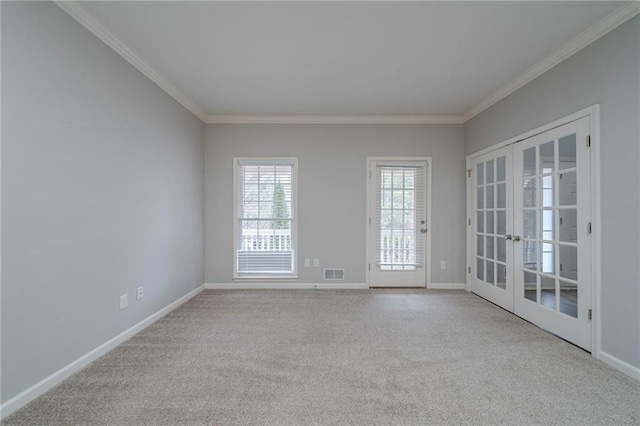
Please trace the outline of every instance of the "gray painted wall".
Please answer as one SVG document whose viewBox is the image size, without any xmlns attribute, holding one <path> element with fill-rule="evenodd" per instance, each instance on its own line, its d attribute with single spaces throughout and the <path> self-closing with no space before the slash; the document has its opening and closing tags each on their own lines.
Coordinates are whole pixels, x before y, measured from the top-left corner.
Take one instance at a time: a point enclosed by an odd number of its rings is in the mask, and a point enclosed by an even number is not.
<svg viewBox="0 0 640 426">
<path fill-rule="evenodd" d="M 465 124 L 465 153 L 470 154 L 597 103 L 601 106 L 601 148 L 602 240 L 602 350 L 636 367 L 640 367 L 640 227 L 640 196 L 638 188 L 640 180 L 640 128 L 640 18 L 636 17 L 552 69 Z"/>
<path fill-rule="evenodd" d="M 364 283 L 366 254 L 366 156 L 433 156 L 432 235 L 432 283 L 463 283 L 465 264 L 465 168 L 462 125 L 212 125 L 206 125 L 206 167 L 205 280 L 209 283 L 230 283 L 233 271 L 233 233 L 232 188 L 233 158 L 245 156 L 298 156 L 299 196 L 298 208 L 299 224 L 299 249 L 298 262 L 300 283 L 322 283 L 322 267 L 345 267 L 345 283 Z M 320 259 L 321 268 L 304 268 L 304 258 Z M 447 262 L 447 270 L 439 269 L 441 259 Z"/>
<path fill-rule="evenodd" d="M 203 284 L 204 125 L 142 74 L 52 3 L 2 2 L 2 202 L 2 402 L 7 400 Z M 129 309 L 118 311 L 119 295 L 129 293 Z M 146 293 L 143 301 L 135 301 L 135 287 L 143 285 Z"/>
</svg>

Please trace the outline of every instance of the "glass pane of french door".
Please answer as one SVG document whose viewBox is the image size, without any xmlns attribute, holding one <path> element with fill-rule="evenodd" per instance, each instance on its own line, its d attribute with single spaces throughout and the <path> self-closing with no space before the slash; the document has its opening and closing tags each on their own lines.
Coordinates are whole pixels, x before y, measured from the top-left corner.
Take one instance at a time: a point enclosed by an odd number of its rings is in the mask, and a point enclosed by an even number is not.
<svg viewBox="0 0 640 426">
<path fill-rule="evenodd" d="M 513 312 L 513 282 L 511 278 L 512 270 L 510 266 L 512 262 L 511 232 L 512 226 L 512 147 L 509 146 L 489 153 L 474 159 L 471 164 L 473 214 L 471 218 L 473 249 L 471 291 Z"/>
<path fill-rule="evenodd" d="M 514 197 L 514 276 L 516 287 L 514 310 L 516 314 L 586 349 L 590 349 L 590 325 L 587 318 L 591 300 L 590 267 L 590 239 L 588 233 L 588 224 L 590 220 L 590 156 L 586 142 L 589 126 L 589 119 L 585 118 L 557 128 L 515 144 L 514 149 L 515 188 Z"/>
</svg>

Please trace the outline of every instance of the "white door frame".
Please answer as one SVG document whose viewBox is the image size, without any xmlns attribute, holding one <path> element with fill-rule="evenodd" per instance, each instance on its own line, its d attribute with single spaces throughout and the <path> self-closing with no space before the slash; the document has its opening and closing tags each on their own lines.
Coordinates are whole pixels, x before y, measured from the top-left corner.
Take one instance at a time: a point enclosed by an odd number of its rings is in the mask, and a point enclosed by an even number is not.
<svg viewBox="0 0 640 426">
<path fill-rule="evenodd" d="M 590 125 L 591 160 L 591 186 L 592 190 L 591 199 L 592 235 L 591 255 L 593 261 L 591 265 L 592 288 L 591 293 L 592 306 L 591 355 L 597 359 L 601 359 L 601 228 L 601 197 L 600 174 L 600 112 L 599 103 L 544 125 L 511 138 L 487 148 L 471 154 L 466 157 L 466 168 L 468 173 L 467 186 L 467 265 L 466 291 L 470 291 L 470 272 L 472 257 L 471 247 L 473 242 L 469 224 L 473 216 L 472 204 L 471 171 L 471 160 L 496 149 L 510 145 L 560 126 L 577 120 L 584 117 L 589 117 Z"/>
<path fill-rule="evenodd" d="M 402 157 L 386 156 L 384 157 L 366 157 L 366 207 L 365 211 L 366 241 L 366 250 L 365 277 L 367 286 L 370 287 L 370 269 L 372 264 L 375 264 L 375 259 L 370 259 L 371 227 L 373 223 L 374 212 L 371 211 L 371 192 L 373 182 L 371 164 L 374 161 L 408 161 L 427 162 L 426 173 L 426 226 L 427 232 L 425 246 L 425 284 L 426 288 L 430 288 L 431 282 L 431 214 L 432 176 L 432 157 Z"/>
</svg>

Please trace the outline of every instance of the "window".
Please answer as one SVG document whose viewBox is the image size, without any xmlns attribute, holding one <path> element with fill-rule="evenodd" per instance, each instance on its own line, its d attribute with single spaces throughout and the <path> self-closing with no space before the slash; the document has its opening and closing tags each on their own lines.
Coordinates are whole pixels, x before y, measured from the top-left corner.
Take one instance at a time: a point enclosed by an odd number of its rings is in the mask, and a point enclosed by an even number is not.
<svg viewBox="0 0 640 426">
<path fill-rule="evenodd" d="M 234 278 L 253 278 L 285 277 L 296 278 L 296 255 L 297 239 L 296 212 L 297 158 L 263 158 L 259 159 L 238 158 L 234 159 L 235 187 L 235 235 Z"/>
</svg>

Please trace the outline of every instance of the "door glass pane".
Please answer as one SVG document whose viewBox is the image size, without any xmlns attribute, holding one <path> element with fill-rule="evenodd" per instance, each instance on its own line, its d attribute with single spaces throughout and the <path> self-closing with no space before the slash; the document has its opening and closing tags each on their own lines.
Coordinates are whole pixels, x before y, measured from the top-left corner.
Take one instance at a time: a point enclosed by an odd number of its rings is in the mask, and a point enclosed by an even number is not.
<svg viewBox="0 0 640 426">
<path fill-rule="evenodd" d="M 568 242 L 577 243 L 577 209 L 573 208 L 569 209 L 563 209 L 559 210 L 559 240 L 564 242 Z"/>
<path fill-rule="evenodd" d="M 523 237 L 526 239 L 537 239 L 536 224 L 536 210 L 524 210 L 523 213 Z"/>
<path fill-rule="evenodd" d="M 417 264 L 422 264 L 423 253 L 421 247 L 421 239 L 416 231 L 417 225 L 416 220 L 424 216 L 420 206 L 416 199 L 423 189 L 422 185 L 423 167 L 382 166 L 378 165 L 376 171 L 378 180 L 377 201 L 380 206 L 377 210 L 376 227 L 376 263 L 383 271 L 402 271 L 415 270 Z"/>
<path fill-rule="evenodd" d="M 559 141 L 559 169 L 562 170 L 575 167 L 576 163 L 576 135 L 572 134 L 562 138 Z"/>
<path fill-rule="evenodd" d="M 477 231 L 480 232 L 484 232 L 484 212 L 482 211 L 478 211 L 477 214 Z"/>
<path fill-rule="evenodd" d="M 524 271 L 524 298 L 532 301 L 537 302 L 537 274 L 532 273 Z"/>
<path fill-rule="evenodd" d="M 537 148 L 533 147 L 523 151 L 523 176 L 525 177 L 534 176 L 536 173 L 536 149 Z"/>
<path fill-rule="evenodd" d="M 578 288 L 576 284 L 567 282 L 561 280 L 559 281 L 560 287 L 560 312 L 574 318 L 577 318 L 578 306 Z"/>
<path fill-rule="evenodd" d="M 559 206 L 575 206 L 577 203 L 577 179 L 576 172 L 568 172 L 559 174 Z"/>
<path fill-rule="evenodd" d="M 554 172 L 554 141 L 552 141 L 547 143 L 540 145 L 540 174 Z"/>
<path fill-rule="evenodd" d="M 541 177 L 542 197 L 542 207 L 550 207 L 554 205 L 554 187 L 553 183 L 554 179 L 553 175 L 548 175 L 550 176 L 545 176 Z"/>
<path fill-rule="evenodd" d="M 492 211 L 487 211 L 486 214 L 486 231 L 484 231 L 488 234 L 493 234 L 494 232 L 494 212 Z"/>
<path fill-rule="evenodd" d="M 415 228 L 415 212 L 411 210 L 407 211 L 404 211 L 404 221 L 403 225 L 405 230 L 414 230 Z"/>
<path fill-rule="evenodd" d="M 578 268 L 577 247 L 573 246 L 568 246 L 560 245 L 559 247 L 560 277 L 566 278 L 577 281 L 578 279 Z"/>
<path fill-rule="evenodd" d="M 534 178 L 523 179 L 523 207 L 536 207 L 536 199 L 537 201 L 536 192 L 536 179 Z"/>
<path fill-rule="evenodd" d="M 502 237 L 498 237 L 500 238 L 496 238 L 497 252 L 497 260 L 502 262 L 506 262 L 506 240 Z"/>
<path fill-rule="evenodd" d="M 495 186 L 491 185 L 486 187 L 486 208 L 491 209 L 489 208 L 494 208 L 494 187 Z"/>
<path fill-rule="evenodd" d="M 496 233 L 502 235 L 506 235 L 506 211 L 498 211 L 496 212 L 497 216 L 497 229 Z"/>
<path fill-rule="evenodd" d="M 554 241 L 554 210 L 542 210 L 542 240 Z"/>
<path fill-rule="evenodd" d="M 491 261 L 486 261 L 486 282 L 493 285 L 494 283 L 494 263 Z"/>
<path fill-rule="evenodd" d="M 499 208 L 506 208 L 506 183 L 502 183 L 497 185 L 497 202 L 496 207 Z"/>
<path fill-rule="evenodd" d="M 477 209 L 483 209 L 484 207 L 484 188 L 480 187 L 481 188 L 477 188 Z"/>
<path fill-rule="evenodd" d="M 477 255 L 480 256 L 484 256 L 484 236 L 480 235 L 477 235 Z"/>
<path fill-rule="evenodd" d="M 497 176 L 496 181 L 498 182 L 502 182 L 506 181 L 506 157 L 502 156 L 504 157 L 500 157 L 496 160 L 497 168 Z"/>
<path fill-rule="evenodd" d="M 537 271 L 538 269 L 537 243 L 533 241 L 528 241 L 526 240 L 522 242 L 523 244 L 523 254 L 524 268 L 532 270 Z"/>
<path fill-rule="evenodd" d="M 496 286 L 504 290 L 505 288 L 506 290 L 506 266 L 502 264 L 498 263 L 496 265 Z"/>
<path fill-rule="evenodd" d="M 486 239 L 486 257 L 490 259 L 494 259 L 494 245 L 495 237 L 491 236 L 487 236 Z"/>
<path fill-rule="evenodd" d="M 542 257 L 542 267 L 541 272 L 549 274 L 555 274 L 555 261 L 554 244 L 550 243 L 541 243 Z"/>
<path fill-rule="evenodd" d="M 392 204 L 391 201 L 392 192 L 389 190 L 381 190 L 381 208 L 386 209 L 390 209 Z"/>
<path fill-rule="evenodd" d="M 414 208 L 414 198 L 415 200 L 414 194 L 414 190 L 405 190 L 404 193 L 404 199 L 403 197 L 404 204 L 404 208 L 408 210 L 413 210 Z"/>
<path fill-rule="evenodd" d="M 495 182 L 494 181 L 494 160 L 490 160 L 486 162 L 486 182 L 487 184 Z"/>
<path fill-rule="evenodd" d="M 480 164 L 476 165 L 476 179 L 477 185 L 481 185 L 484 184 L 484 162 Z"/>
<path fill-rule="evenodd" d="M 477 279 L 484 281 L 484 260 L 479 258 L 477 260 Z"/>
<path fill-rule="evenodd" d="M 542 275 L 541 278 L 541 297 L 540 304 L 548 308 L 555 310 L 556 304 L 556 290 L 555 285 L 556 281 L 555 278 Z"/>
</svg>

